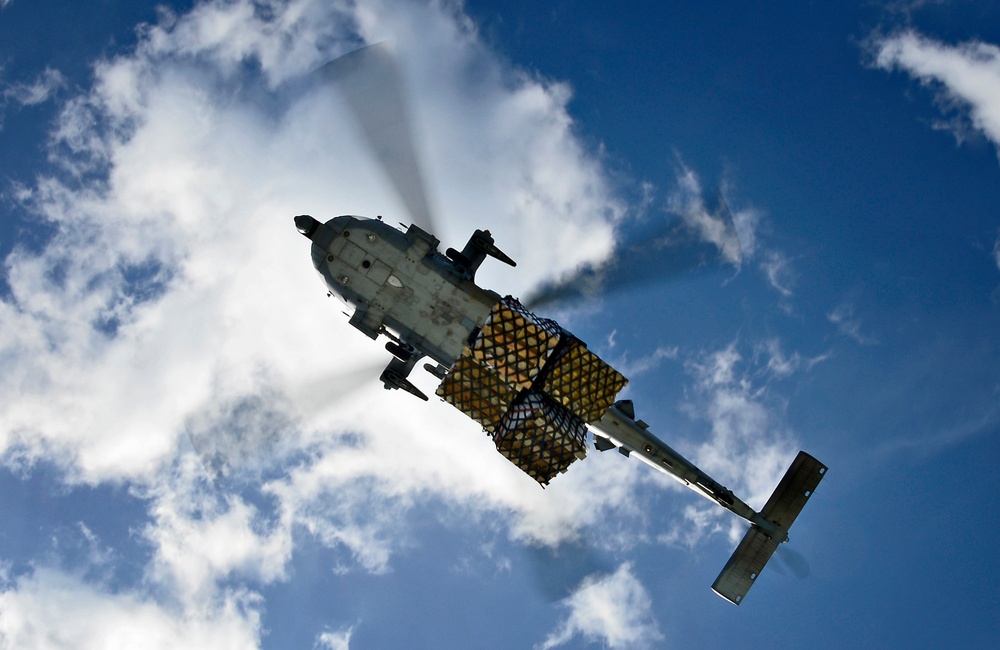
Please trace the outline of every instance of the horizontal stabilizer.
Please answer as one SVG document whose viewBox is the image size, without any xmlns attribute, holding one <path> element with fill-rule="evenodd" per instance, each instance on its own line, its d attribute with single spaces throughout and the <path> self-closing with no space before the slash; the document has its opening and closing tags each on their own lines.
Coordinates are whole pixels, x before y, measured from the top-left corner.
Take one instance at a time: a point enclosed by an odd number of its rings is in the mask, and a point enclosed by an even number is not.
<svg viewBox="0 0 1000 650">
<path fill-rule="evenodd" d="M 801 450 L 777 486 L 761 512 L 764 517 L 787 532 L 807 501 L 826 473 L 827 467 L 806 452 Z"/>
<path fill-rule="evenodd" d="M 713 591 L 738 606 L 778 546 L 778 542 L 772 539 L 756 525 L 752 525 L 712 586 Z"/>
<path fill-rule="evenodd" d="M 713 591 L 733 603 L 739 605 L 761 571 L 781 542 L 786 541 L 788 530 L 825 474 L 828 468 L 807 453 L 800 451 L 769 499 L 760 514 L 777 527 L 779 535 L 771 536 L 755 523 L 747 532 L 713 585 Z"/>
</svg>

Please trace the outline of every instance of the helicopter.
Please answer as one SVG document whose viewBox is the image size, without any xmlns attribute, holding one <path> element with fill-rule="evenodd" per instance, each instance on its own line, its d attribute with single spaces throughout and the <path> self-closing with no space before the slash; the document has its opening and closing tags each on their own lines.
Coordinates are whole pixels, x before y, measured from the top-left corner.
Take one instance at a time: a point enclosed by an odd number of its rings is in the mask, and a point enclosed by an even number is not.
<svg viewBox="0 0 1000 650">
<path fill-rule="evenodd" d="M 386 390 L 402 390 L 425 402 L 430 400 L 409 378 L 417 364 L 440 380 L 435 395 L 473 419 L 493 438 L 497 451 L 543 487 L 587 454 L 588 433 L 597 451 L 613 450 L 647 464 L 750 523 L 750 527 L 712 586 L 714 592 L 739 606 L 779 544 L 789 541 L 788 531 L 828 469 L 810 454 L 800 451 L 760 512 L 753 508 L 649 431 L 649 424 L 636 417 L 634 403 L 617 397 L 629 380 L 588 348 L 586 344 L 553 320 L 539 316 L 515 298 L 476 285 L 476 272 L 488 258 L 513 267 L 517 263 L 500 249 L 489 230 L 475 230 L 463 248 L 439 250 L 440 242 L 428 229 L 412 223 L 400 230 L 381 219 L 344 214 L 323 222 L 307 214 L 293 217 L 297 231 L 311 242 L 311 261 L 329 293 L 353 309 L 349 323 L 370 339 L 388 338 L 384 348 L 392 355 L 379 378 Z M 385 43 L 376 43 L 343 55 L 316 70 L 323 80 L 339 89 L 375 156 L 416 222 L 431 223 L 393 55 Z"/>
</svg>

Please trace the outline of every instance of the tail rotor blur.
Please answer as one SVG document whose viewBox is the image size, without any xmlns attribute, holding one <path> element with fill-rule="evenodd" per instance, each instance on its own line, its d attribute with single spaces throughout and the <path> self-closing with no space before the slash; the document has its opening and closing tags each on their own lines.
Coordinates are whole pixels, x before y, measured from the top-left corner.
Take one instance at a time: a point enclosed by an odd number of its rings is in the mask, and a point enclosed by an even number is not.
<svg viewBox="0 0 1000 650">
<path fill-rule="evenodd" d="M 733 216 L 720 190 L 712 208 L 684 214 L 666 214 L 661 218 L 650 218 L 635 224 L 618 240 L 611 256 L 599 265 L 586 265 L 564 280 L 543 285 L 524 302 L 531 309 L 590 299 L 603 294 L 659 282 L 675 280 L 722 268 L 739 268 L 744 256 Z"/>
</svg>

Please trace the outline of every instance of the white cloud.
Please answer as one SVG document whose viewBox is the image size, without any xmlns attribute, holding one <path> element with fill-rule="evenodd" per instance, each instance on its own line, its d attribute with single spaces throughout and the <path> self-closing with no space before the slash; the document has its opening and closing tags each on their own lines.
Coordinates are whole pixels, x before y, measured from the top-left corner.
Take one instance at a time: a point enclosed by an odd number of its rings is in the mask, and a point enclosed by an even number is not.
<svg viewBox="0 0 1000 650">
<path fill-rule="evenodd" d="M 930 85 L 938 91 L 940 101 L 946 109 L 958 109 L 967 114 L 971 126 L 980 131 L 996 145 L 1000 146 L 1000 47 L 980 41 L 974 41 L 955 46 L 944 44 L 910 30 L 893 36 L 880 39 L 875 43 L 876 65 L 886 70 L 901 69 L 924 84 Z"/>
<path fill-rule="evenodd" d="M 150 521 L 132 530 L 153 552 L 141 581 L 128 587 L 116 585 L 114 576 L 120 549 L 105 546 L 83 522 L 53 539 L 55 555 L 37 563 L 31 572 L 12 581 L 8 573 L 0 577 L 0 646 L 23 648 L 69 647 L 74 648 L 142 647 L 255 648 L 261 633 L 262 600 L 250 587 L 283 579 L 291 551 L 291 526 L 279 518 L 272 521 L 234 495 L 222 493 L 206 481 L 198 459 L 189 454 L 142 495 L 150 501 Z"/>
<path fill-rule="evenodd" d="M 783 379 L 790 376 L 801 369 L 810 370 L 816 365 L 830 359 L 832 355 L 830 352 L 824 352 L 812 357 L 805 358 L 798 352 L 787 353 L 783 350 L 780 340 L 772 337 L 754 346 L 753 363 L 761 368 L 756 372 L 756 376 L 768 379 Z"/>
<path fill-rule="evenodd" d="M 285 567 L 292 554 L 291 522 L 280 517 L 270 518 L 236 496 L 217 491 L 211 483 L 205 483 L 203 470 L 194 455 L 186 455 L 176 472 L 164 477 L 164 482 L 151 489 L 150 521 L 141 532 L 155 551 L 148 573 L 151 580 L 166 587 L 185 603 L 193 604 L 209 601 L 219 588 L 219 581 L 234 577 L 243 582 L 266 584 L 285 577 Z"/>
<path fill-rule="evenodd" d="M 600 643 L 605 647 L 613 649 L 639 648 L 650 647 L 664 639 L 653 614 L 649 595 L 633 571 L 630 563 L 624 563 L 611 576 L 591 576 L 566 600 L 565 607 L 569 609 L 569 614 L 537 649 L 548 650 L 564 645 L 577 636 L 582 636 L 586 643 Z"/>
<path fill-rule="evenodd" d="M 99 586 L 88 584 L 75 575 L 52 569 L 37 568 L 30 575 L 19 578 L 11 587 L 0 591 L 0 646 L 25 650 L 59 648 L 72 648 L 77 650 L 139 647 L 152 649 L 173 650 L 177 648 L 242 650 L 258 647 L 259 619 L 256 599 L 244 593 L 228 592 L 200 609 L 187 611 L 160 604 L 141 594 L 125 592 L 109 593 Z"/>
<path fill-rule="evenodd" d="M 315 647 L 319 650 L 349 650 L 351 637 L 353 632 L 353 626 L 340 631 L 326 631 L 322 633 L 317 637 Z"/>
<path fill-rule="evenodd" d="M 694 549 L 704 542 L 706 538 L 712 535 L 728 533 L 732 535 L 736 529 L 732 521 L 723 520 L 717 507 L 707 507 L 701 503 L 686 505 L 682 511 L 683 521 L 671 527 L 666 533 L 659 536 L 658 541 L 671 546 L 679 546 L 689 549 Z"/>
</svg>

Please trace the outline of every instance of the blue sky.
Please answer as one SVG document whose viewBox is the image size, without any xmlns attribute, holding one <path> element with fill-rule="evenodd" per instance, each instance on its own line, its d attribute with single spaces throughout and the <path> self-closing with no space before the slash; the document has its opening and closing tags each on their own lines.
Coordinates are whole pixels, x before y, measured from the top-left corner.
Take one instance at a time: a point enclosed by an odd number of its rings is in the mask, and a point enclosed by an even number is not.
<svg viewBox="0 0 1000 650">
<path fill-rule="evenodd" d="M 1000 8 L 988 2 L 870 2 L 845 4 L 427 2 L 104 2 L 96 9 L 43 0 L 0 0 L 0 492 L 0 648 L 470 648 L 877 647 L 993 647 L 1000 631 L 996 590 L 1000 432 Z M 631 378 L 626 394 L 655 432 L 759 508 L 798 448 L 818 456 L 831 470 L 791 532 L 790 555 L 775 558 L 739 609 L 709 590 L 744 528 L 636 460 L 594 451 L 544 491 L 497 454 L 475 424 L 446 405 L 383 391 L 374 381 L 386 353 L 350 327 L 312 271 L 306 243 L 291 226 L 294 214 L 408 217 L 362 144 L 341 102 L 309 81 L 313 68 L 362 44 L 388 39 L 399 55 L 441 241 L 460 248 L 474 228 L 489 228 L 518 268 L 486 263 L 478 280 L 499 292 L 526 295 L 673 219 L 704 225 L 720 189 L 734 214 L 740 252 L 706 268 L 681 270 L 654 255 L 642 277 L 622 277 L 609 290 L 548 312 Z M 205 458 L 226 461 L 228 475 L 212 477 Z"/>
</svg>

